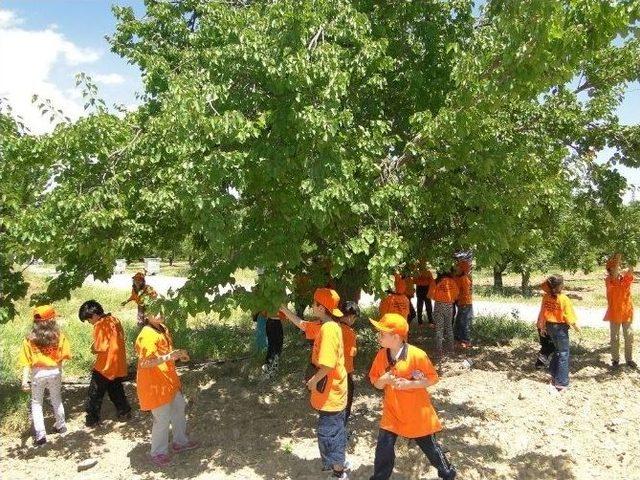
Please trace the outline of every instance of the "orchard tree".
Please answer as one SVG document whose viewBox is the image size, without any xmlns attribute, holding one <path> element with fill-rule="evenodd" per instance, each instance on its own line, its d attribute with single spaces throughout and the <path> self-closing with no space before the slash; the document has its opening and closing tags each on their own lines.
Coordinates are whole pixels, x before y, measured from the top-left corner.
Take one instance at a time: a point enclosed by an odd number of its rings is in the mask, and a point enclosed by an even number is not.
<svg viewBox="0 0 640 480">
<path fill-rule="evenodd" d="M 580 194 L 612 217 L 625 185 L 615 165 L 638 166 L 638 128 L 621 125 L 615 113 L 626 84 L 638 78 L 639 45 L 635 26 L 640 16 L 638 1 L 488 1 L 477 16 L 468 0 L 380 2 L 357 0 L 302 0 L 216 2 L 195 0 L 169 2 L 146 0 L 146 15 L 137 19 L 130 8 L 116 7 L 117 29 L 111 40 L 113 50 L 141 68 L 144 84 L 143 103 L 137 111 L 120 117 L 97 105 L 86 119 L 62 126 L 39 142 L 44 166 L 49 164 L 57 184 L 37 205 L 21 214 L 23 230 L 42 228 L 56 219 L 46 242 L 30 237 L 33 251 L 59 261 L 60 275 L 51 284 L 47 295 L 56 298 L 81 283 L 86 274 L 107 278 L 116 257 L 129 256 L 187 240 L 196 248 L 190 278 L 174 303 L 184 312 L 224 310 L 238 305 L 253 309 L 277 306 L 296 273 L 310 266 L 322 276 L 329 264 L 329 274 L 340 282 L 380 292 L 397 266 L 427 257 L 435 267 L 446 267 L 454 250 L 474 249 L 479 266 L 494 266 L 508 250 L 518 251 L 532 241 L 530 229 L 542 232 L 563 217 L 552 206 Z M 261 269 L 252 293 L 235 284 L 234 273 L 239 268 Z M 617 152 L 606 164 L 597 163 L 593 153 L 609 146 Z M 220 286 L 229 283 L 235 288 L 221 295 Z"/>
</svg>

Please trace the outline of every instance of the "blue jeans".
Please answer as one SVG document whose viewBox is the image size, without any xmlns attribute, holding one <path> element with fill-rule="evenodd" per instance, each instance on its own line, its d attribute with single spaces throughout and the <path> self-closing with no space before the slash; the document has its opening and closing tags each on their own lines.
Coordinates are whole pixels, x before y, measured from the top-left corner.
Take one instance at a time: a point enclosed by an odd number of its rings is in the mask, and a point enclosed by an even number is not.
<svg viewBox="0 0 640 480">
<path fill-rule="evenodd" d="M 370 480 L 386 480 L 390 478 L 393 471 L 395 460 L 395 443 L 397 438 L 397 434 L 380 428 L 376 447 L 374 465 L 374 472 Z M 450 480 L 456 478 L 456 470 L 449 462 L 442 451 L 440 445 L 436 442 L 435 435 L 429 435 L 413 439 L 427 457 L 431 465 L 437 469 L 439 478 Z"/>
<path fill-rule="evenodd" d="M 546 323 L 547 332 L 555 348 L 549 367 L 553 380 L 555 386 L 569 386 L 569 360 L 570 356 L 569 349 L 569 327 L 567 324 L 553 323 Z"/>
<path fill-rule="evenodd" d="M 473 317 L 473 309 L 472 305 L 459 305 L 458 307 L 455 324 L 454 335 L 455 340 L 459 341 L 470 342 L 470 333 L 471 325 Z"/>
<path fill-rule="evenodd" d="M 319 448 L 322 461 L 324 467 L 340 466 L 344 466 L 347 440 L 345 421 L 345 410 L 338 412 L 327 412 L 319 411 L 319 416 L 317 430 L 317 435 Z"/>
</svg>

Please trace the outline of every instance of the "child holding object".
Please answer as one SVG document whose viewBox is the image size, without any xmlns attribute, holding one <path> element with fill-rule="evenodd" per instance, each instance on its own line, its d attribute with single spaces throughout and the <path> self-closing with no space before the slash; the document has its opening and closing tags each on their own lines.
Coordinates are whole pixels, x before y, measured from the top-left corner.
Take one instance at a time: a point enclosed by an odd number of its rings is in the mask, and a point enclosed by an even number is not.
<svg viewBox="0 0 640 480">
<path fill-rule="evenodd" d="M 150 285 L 146 284 L 145 274 L 141 272 L 137 272 L 132 278 L 132 289 L 130 297 L 120 305 L 125 306 L 128 302 L 133 301 L 137 304 L 137 321 L 139 326 L 144 325 L 145 304 L 148 299 L 153 299 L 157 298 L 157 293 Z"/>
<path fill-rule="evenodd" d="M 610 342 L 612 365 L 614 369 L 619 368 L 620 332 L 621 328 L 624 336 L 624 349 L 626 365 L 631 368 L 636 369 L 638 365 L 632 360 L 633 344 L 633 333 L 632 329 L 633 313 L 633 307 L 631 293 L 631 288 L 634 278 L 633 267 L 631 266 L 624 272 L 620 272 L 621 254 L 616 254 L 606 263 L 607 275 L 605 282 L 608 307 L 603 321 L 608 321 L 610 325 Z"/>
<path fill-rule="evenodd" d="M 435 434 L 443 429 L 434 409 L 427 388 L 438 382 L 438 376 L 426 353 L 420 349 L 407 343 L 408 323 L 401 315 L 391 313 L 383 315 L 379 321 L 369 320 L 378 332 L 378 342 L 381 347 L 374 359 L 369 374 L 369 378 L 374 387 L 384 391 L 382 415 L 375 454 L 373 475 L 369 480 L 386 480 L 392 475 L 395 459 L 395 443 L 398 436 L 413 439 L 427 457 L 432 466 L 437 469 L 439 478 L 451 480 L 456 478 L 456 469 L 450 464 L 436 439 Z"/>
</svg>

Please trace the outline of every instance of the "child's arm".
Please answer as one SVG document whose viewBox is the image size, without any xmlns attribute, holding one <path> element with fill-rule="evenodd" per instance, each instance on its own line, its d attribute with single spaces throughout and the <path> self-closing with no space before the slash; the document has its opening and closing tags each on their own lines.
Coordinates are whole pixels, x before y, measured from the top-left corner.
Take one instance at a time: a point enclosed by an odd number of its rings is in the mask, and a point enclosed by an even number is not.
<svg viewBox="0 0 640 480">
<path fill-rule="evenodd" d="M 393 383 L 395 379 L 395 376 L 389 371 L 390 372 L 386 372 L 379 377 L 373 384 L 375 388 L 382 390 L 384 389 L 386 385 Z"/>
<path fill-rule="evenodd" d="M 296 314 L 287 308 L 286 306 L 282 305 L 279 310 L 279 312 L 282 312 L 286 318 L 290 321 L 297 327 L 302 330 L 305 330 L 303 329 L 302 324 L 303 320 L 299 318 Z"/>
<path fill-rule="evenodd" d="M 184 350 L 175 350 L 167 354 L 156 357 L 141 359 L 139 362 L 139 368 L 153 368 L 163 363 L 173 360 L 177 360 L 188 361 L 189 359 L 188 353 Z"/>
<path fill-rule="evenodd" d="M 316 389 L 317 384 L 321 379 L 329 374 L 333 368 L 321 365 L 320 366 L 314 375 L 307 381 L 306 385 L 310 392 Z"/>
<path fill-rule="evenodd" d="M 399 377 L 394 379 L 392 384 L 394 389 L 401 390 L 419 389 L 423 389 L 433 385 L 439 380 L 437 378 L 433 379 L 426 377 L 419 379 L 408 379 Z"/>
<path fill-rule="evenodd" d="M 23 391 L 28 391 L 30 390 L 29 383 L 30 371 L 30 367 L 24 365 L 22 373 L 22 378 L 21 387 Z"/>
</svg>

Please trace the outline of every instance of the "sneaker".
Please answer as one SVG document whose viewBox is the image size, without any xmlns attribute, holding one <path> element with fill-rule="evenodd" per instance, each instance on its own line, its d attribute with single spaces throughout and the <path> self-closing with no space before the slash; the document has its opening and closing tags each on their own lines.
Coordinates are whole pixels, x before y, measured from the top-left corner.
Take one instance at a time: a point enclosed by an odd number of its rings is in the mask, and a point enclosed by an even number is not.
<svg viewBox="0 0 640 480">
<path fill-rule="evenodd" d="M 537 358 L 536 365 L 537 367 L 539 363 L 543 366 L 548 367 L 550 363 L 550 360 L 551 356 L 546 356 L 542 354 L 539 354 Z"/>
<path fill-rule="evenodd" d="M 628 360 L 626 363 L 627 367 L 634 369 L 637 369 L 638 367 L 636 363 L 632 360 Z"/>
<path fill-rule="evenodd" d="M 156 455 L 152 455 L 150 459 L 151 462 L 154 466 L 162 468 L 174 465 L 174 463 L 171 459 L 167 454 L 160 454 Z"/>
<path fill-rule="evenodd" d="M 612 370 L 618 370 L 620 367 L 619 361 L 615 360 L 614 359 L 611 363 Z"/>
<path fill-rule="evenodd" d="M 35 447 L 39 447 L 45 445 L 47 442 L 46 436 L 38 439 L 34 439 L 34 445 Z"/>
<path fill-rule="evenodd" d="M 194 441 L 189 440 L 186 444 L 181 445 L 174 443 L 172 444 L 172 448 L 173 452 L 177 453 L 181 453 L 182 452 L 196 449 L 200 447 L 200 443 L 195 441 Z"/>
<path fill-rule="evenodd" d="M 63 426 L 59 428 L 55 428 L 55 432 L 58 434 L 63 435 L 67 433 L 67 427 L 65 426 Z"/>
<path fill-rule="evenodd" d="M 348 474 L 346 470 L 339 471 L 333 470 L 332 477 L 333 478 L 343 480 L 348 480 L 349 478 Z"/>
</svg>

